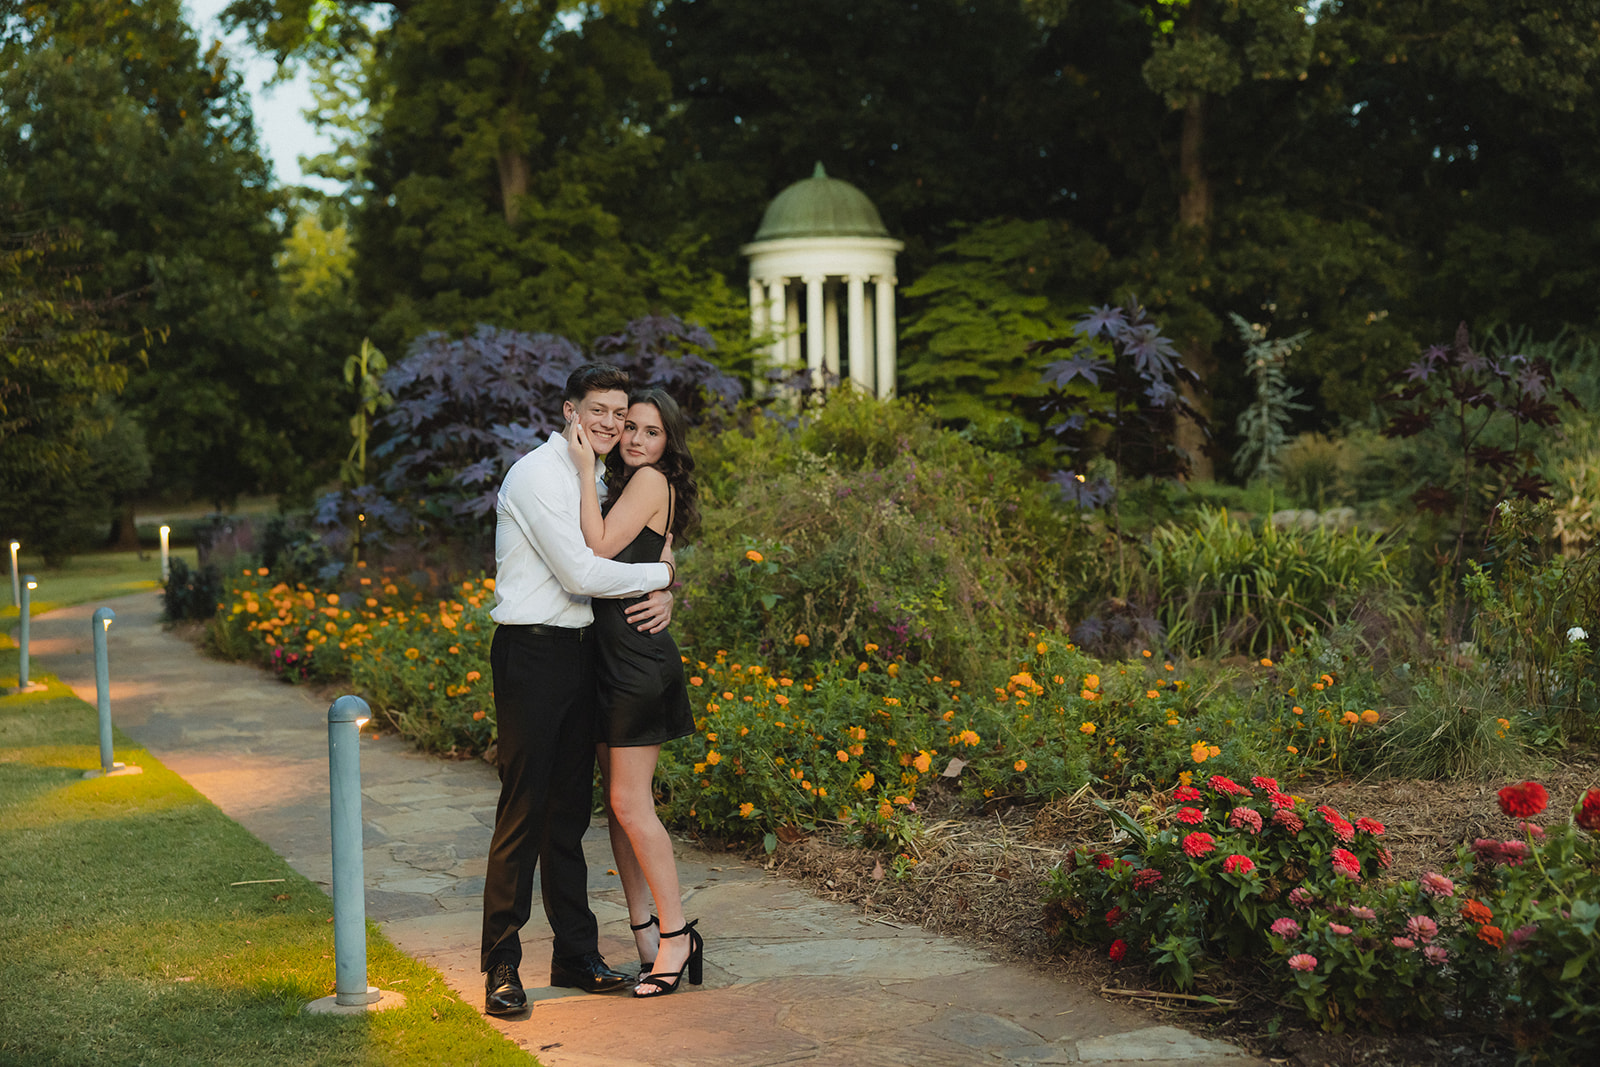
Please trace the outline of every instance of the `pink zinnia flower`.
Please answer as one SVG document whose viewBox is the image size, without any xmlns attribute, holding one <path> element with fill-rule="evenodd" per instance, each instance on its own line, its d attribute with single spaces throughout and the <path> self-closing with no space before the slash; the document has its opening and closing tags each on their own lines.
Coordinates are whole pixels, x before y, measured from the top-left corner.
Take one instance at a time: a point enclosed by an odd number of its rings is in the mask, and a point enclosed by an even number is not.
<svg viewBox="0 0 1600 1067">
<path fill-rule="evenodd" d="M 1269 792 L 1269 800 L 1273 807 L 1281 809 L 1293 808 L 1296 802 L 1293 796 L 1280 792 Z"/>
<path fill-rule="evenodd" d="M 1529 923 L 1514 930 L 1510 935 L 1511 943 L 1511 951 L 1515 952 L 1534 936 L 1538 929 L 1537 924 Z"/>
<path fill-rule="evenodd" d="M 1309 954 L 1301 953 L 1292 956 L 1287 960 L 1289 968 L 1303 972 L 1309 972 L 1315 969 L 1318 963 L 1317 958 Z"/>
<path fill-rule="evenodd" d="M 1188 785 L 1183 785 L 1174 790 L 1173 795 L 1174 799 L 1180 801 L 1192 801 L 1200 799 L 1202 795 L 1198 789 Z"/>
<path fill-rule="evenodd" d="M 1380 821 L 1365 817 L 1356 819 L 1354 826 L 1356 830 L 1365 833 L 1375 836 L 1380 836 L 1384 834 L 1386 828 Z"/>
<path fill-rule="evenodd" d="M 1501 857 L 1508 865 L 1515 866 L 1520 865 L 1531 853 L 1531 849 L 1527 842 L 1519 840 L 1506 840 L 1499 843 Z"/>
<path fill-rule="evenodd" d="M 1380 868 L 1387 870 L 1391 867 L 1393 860 L 1392 854 L 1387 848 L 1379 847 L 1376 858 Z"/>
<path fill-rule="evenodd" d="M 1247 797 L 1251 795 L 1250 791 L 1222 775 L 1213 775 L 1208 780 L 1208 785 L 1214 790 L 1220 793 Z"/>
<path fill-rule="evenodd" d="M 1352 933 L 1352 928 L 1343 924 L 1335 923 L 1329 923 L 1328 928 L 1332 933 L 1341 936 L 1347 936 Z"/>
<path fill-rule="evenodd" d="M 1342 848 L 1334 848 L 1331 854 L 1331 865 L 1336 873 L 1360 881 L 1360 860 L 1352 853 Z"/>
<path fill-rule="evenodd" d="M 1354 842 L 1355 832 L 1351 824 L 1336 814 L 1330 816 L 1325 814 L 1324 819 L 1336 836 L 1343 842 L 1347 844 Z"/>
<path fill-rule="evenodd" d="M 1278 809 L 1273 813 L 1272 822 L 1283 827 L 1292 834 L 1299 834 L 1304 828 L 1304 824 L 1301 818 L 1291 810 L 1285 809 Z"/>
<path fill-rule="evenodd" d="M 1249 857 L 1238 854 L 1229 855 L 1224 861 L 1223 866 L 1224 873 L 1232 873 L 1249 874 L 1254 870 L 1255 864 Z"/>
<path fill-rule="evenodd" d="M 1275 778 L 1263 776 L 1255 776 L 1251 778 L 1251 784 L 1256 787 L 1265 789 L 1276 792 L 1279 787 Z"/>
<path fill-rule="evenodd" d="M 1202 822 L 1205 816 L 1204 811 L 1190 806 L 1187 806 L 1179 809 L 1175 816 L 1178 821 L 1190 825 L 1196 825 Z"/>
<path fill-rule="evenodd" d="M 1253 834 L 1261 833 L 1263 822 L 1260 813 L 1251 808 L 1241 807 L 1235 807 L 1230 813 L 1228 821 L 1230 826 L 1237 829 L 1244 829 Z"/>
<path fill-rule="evenodd" d="M 1314 897 L 1308 890 L 1303 887 L 1297 887 L 1290 892 L 1288 899 L 1291 903 L 1301 908 L 1309 908 L 1314 901 Z"/>
<path fill-rule="evenodd" d="M 1392 943 L 1395 947 L 1405 949 L 1415 949 L 1415 943 L 1412 939 L 1400 936 L 1396 936 L 1392 938 Z"/>
<path fill-rule="evenodd" d="M 1420 888 L 1431 895 L 1437 897 L 1452 897 L 1454 893 L 1454 884 L 1449 878 L 1435 872 L 1428 872 L 1423 875 L 1419 881 Z"/>
<path fill-rule="evenodd" d="M 1210 834 L 1202 832 L 1193 832 L 1184 837 L 1182 843 L 1183 851 L 1192 858 L 1198 859 L 1212 852 L 1215 848 L 1215 841 Z"/>
<path fill-rule="evenodd" d="M 1525 822 L 1518 822 L 1518 831 L 1530 836 L 1536 840 L 1542 840 L 1545 836 L 1545 832 L 1544 828 L 1535 823 Z"/>
<path fill-rule="evenodd" d="M 1441 946 L 1433 945 L 1429 945 L 1423 949 L 1424 956 L 1428 963 L 1435 965 L 1440 965 L 1446 962 L 1449 958 L 1449 952 Z"/>
<path fill-rule="evenodd" d="M 1281 917 L 1272 923 L 1270 929 L 1273 934 L 1287 940 L 1292 940 L 1300 936 L 1301 926 L 1296 920 L 1290 917 Z"/>
<path fill-rule="evenodd" d="M 1437 923 L 1431 918 L 1427 916 L 1414 916 L 1407 921 L 1407 931 L 1413 937 L 1425 943 L 1430 942 L 1438 933 Z"/>
<path fill-rule="evenodd" d="M 1349 915 L 1354 918 L 1365 920 L 1372 920 L 1376 918 L 1376 913 L 1370 908 L 1362 906 L 1356 906 L 1349 909 Z"/>
</svg>

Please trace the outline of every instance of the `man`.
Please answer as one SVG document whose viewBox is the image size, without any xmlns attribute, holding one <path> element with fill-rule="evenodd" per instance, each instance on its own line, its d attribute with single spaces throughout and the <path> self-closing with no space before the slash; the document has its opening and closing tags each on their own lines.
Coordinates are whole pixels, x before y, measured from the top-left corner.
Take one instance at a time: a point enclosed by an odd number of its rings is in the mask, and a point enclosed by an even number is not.
<svg viewBox="0 0 1600 1067">
<path fill-rule="evenodd" d="M 608 967 L 598 951 L 598 925 L 587 899 L 587 870 L 581 841 L 589 825 L 594 769 L 594 642 L 586 630 L 593 619 L 590 597 L 628 597 L 669 588 L 674 576 L 670 540 L 660 563 L 624 564 L 594 556 L 581 535 L 578 476 L 564 436 L 558 434 L 513 465 L 502 484 L 497 503 L 495 633 L 491 648 L 501 788 L 486 877 L 481 965 L 486 975 L 486 1012 L 495 1016 L 520 1012 L 527 1004 L 519 973 L 522 951 L 518 933 L 530 915 L 533 876 L 540 865 L 543 905 L 554 935 L 550 984 L 603 993 L 631 980 Z M 620 438 L 628 403 L 628 375 L 616 367 L 591 363 L 574 370 L 567 383 L 562 411 L 569 423 L 576 419 L 597 454 L 606 455 Z M 659 591 L 628 614 L 639 629 L 654 632 L 670 622 L 671 594 Z"/>
</svg>

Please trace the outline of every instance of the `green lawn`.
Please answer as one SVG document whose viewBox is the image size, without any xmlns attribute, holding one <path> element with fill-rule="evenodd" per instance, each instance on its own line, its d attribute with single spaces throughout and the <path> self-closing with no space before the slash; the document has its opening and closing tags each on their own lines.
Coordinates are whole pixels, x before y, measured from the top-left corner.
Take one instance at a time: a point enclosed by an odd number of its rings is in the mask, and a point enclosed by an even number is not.
<svg viewBox="0 0 1600 1067">
<path fill-rule="evenodd" d="M 22 553 L 18 570 L 24 575 L 31 574 L 39 581 L 30 598 L 31 615 L 35 616 L 54 608 L 102 600 L 160 586 L 160 555 L 158 550 L 145 552 L 143 561 L 137 552 L 111 552 L 76 556 L 59 568 L 47 568 L 41 559 Z M 0 620 L 18 618 L 19 612 L 11 597 L 8 555 L 1 563 L 8 569 L 0 581 Z M 173 549 L 173 557 L 181 556 L 192 566 L 196 564 L 193 548 Z"/>
<path fill-rule="evenodd" d="M 99 766 L 95 712 L 46 675 L 51 691 L 0 701 L 0 1065 L 153 1064 L 165 1065 L 528 1064 L 533 1061 L 486 1024 L 476 1008 L 459 1001 L 437 972 L 403 955 L 369 926 L 369 983 L 407 996 L 404 1008 L 353 1017 L 310 1016 L 300 1006 L 333 991 L 331 900 L 149 754 L 117 735 L 116 758 L 145 768 L 143 775 L 85 780 L 82 771 Z M 16 671 L 16 652 L 0 650 L 0 674 Z M 231 887 L 231 882 L 283 878 L 283 882 Z"/>
</svg>

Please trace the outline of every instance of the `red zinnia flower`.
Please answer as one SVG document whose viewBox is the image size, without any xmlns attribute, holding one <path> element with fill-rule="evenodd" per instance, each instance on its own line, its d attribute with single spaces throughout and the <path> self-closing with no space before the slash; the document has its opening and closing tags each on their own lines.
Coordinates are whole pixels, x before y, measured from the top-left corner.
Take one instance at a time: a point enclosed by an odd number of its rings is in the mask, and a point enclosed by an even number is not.
<svg viewBox="0 0 1600 1067">
<path fill-rule="evenodd" d="M 1287 808 L 1281 808 L 1273 813 L 1272 821 L 1288 830 L 1292 834 L 1299 834 L 1304 827 L 1304 823 L 1297 814 Z"/>
<path fill-rule="evenodd" d="M 1113 859 L 1108 854 L 1102 853 L 1097 853 L 1092 857 L 1098 869 L 1103 870 L 1110 868 L 1113 864 Z"/>
<path fill-rule="evenodd" d="M 1478 901 L 1469 899 L 1461 905 L 1461 917 L 1474 925 L 1484 925 L 1494 917 L 1491 909 Z"/>
<path fill-rule="evenodd" d="M 1255 776 L 1251 778 L 1251 784 L 1256 787 L 1266 789 L 1270 791 L 1277 791 L 1279 787 L 1275 778 L 1263 776 Z"/>
<path fill-rule="evenodd" d="M 1548 803 L 1548 793 L 1542 785 L 1533 781 L 1526 781 L 1518 785 L 1503 787 L 1498 793 L 1500 809 L 1507 815 L 1518 818 L 1526 818 L 1541 813 Z"/>
<path fill-rule="evenodd" d="M 1293 796 L 1282 792 L 1269 792 L 1269 800 L 1273 807 L 1277 809 L 1286 809 L 1293 808 L 1296 802 Z"/>
<path fill-rule="evenodd" d="M 1213 775 L 1207 780 L 1210 787 L 1220 793 L 1242 796 L 1250 796 L 1251 792 L 1223 775 Z"/>
<path fill-rule="evenodd" d="M 1200 799 L 1202 795 L 1198 789 L 1188 785 L 1184 785 L 1174 790 L 1173 795 L 1174 799 L 1180 801 L 1192 801 Z"/>
<path fill-rule="evenodd" d="M 1497 927 L 1490 925 L 1483 925 L 1478 929 L 1477 934 L 1478 939 L 1497 949 L 1503 947 L 1503 932 Z"/>
<path fill-rule="evenodd" d="M 1190 825 L 1196 825 L 1204 821 L 1205 813 L 1201 810 L 1190 806 L 1186 806 L 1179 809 L 1175 816 L 1178 821 Z"/>
<path fill-rule="evenodd" d="M 1114 962 L 1119 962 L 1126 956 L 1127 946 L 1123 939 L 1117 939 L 1109 946 L 1108 953 L 1109 958 Z"/>
<path fill-rule="evenodd" d="M 1575 817 L 1578 826 L 1591 831 L 1600 831 L 1600 789 L 1589 789 L 1585 795 L 1580 805 Z"/>
<path fill-rule="evenodd" d="M 1160 882 L 1163 876 L 1161 871 L 1151 868 L 1139 870 L 1133 877 L 1133 887 L 1137 890 L 1144 890 Z"/>
<path fill-rule="evenodd" d="M 1360 860 L 1352 853 L 1342 848 L 1334 848 L 1331 854 L 1331 865 L 1336 873 L 1358 880 L 1360 879 Z"/>
<path fill-rule="evenodd" d="M 1105 920 L 1108 926 L 1116 924 L 1121 918 L 1123 914 L 1121 907 L 1114 907 L 1105 914 Z"/>
<path fill-rule="evenodd" d="M 1365 833 L 1375 836 L 1381 836 L 1385 831 L 1385 825 L 1377 820 L 1365 817 L 1356 819 L 1354 826 L 1356 830 Z"/>
<path fill-rule="evenodd" d="M 1198 859 L 1212 852 L 1215 848 L 1215 841 L 1210 834 L 1202 832 L 1193 832 L 1183 838 L 1182 847 L 1185 853 L 1192 858 Z"/>
<path fill-rule="evenodd" d="M 1234 873 L 1247 874 L 1252 872 L 1255 867 L 1253 860 L 1246 856 L 1238 854 L 1229 855 L 1224 861 L 1222 870 L 1226 873 Z"/>
</svg>

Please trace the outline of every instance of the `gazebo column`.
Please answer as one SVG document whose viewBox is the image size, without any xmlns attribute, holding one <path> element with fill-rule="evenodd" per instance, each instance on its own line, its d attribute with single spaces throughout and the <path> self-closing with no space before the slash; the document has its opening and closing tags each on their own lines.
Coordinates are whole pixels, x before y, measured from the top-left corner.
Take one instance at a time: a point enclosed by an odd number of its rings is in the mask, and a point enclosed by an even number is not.
<svg viewBox="0 0 1600 1067">
<path fill-rule="evenodd" d="M 838 302 L 838 280 L 828 280 L 824 287 L 824 335 L 825 369 L 838 381 L 841 371 L 841 338 Z"/>
<path fill-rule="evenodd" d="M 864 278 L 856 273 L 847 277 L 848 293 L 849 367 L 851 381 L 869 393 L 872 387 L 871 370 L 865 349 L 867 332 L 865 317 Z"/>
<path fill-rule="evenodd" d="M 880 399 L 893 397 L 897 390 L 897 364 L 895 302 L 894 289 L 897 279 L 892 276 L 879 275 L 875 279 L 875 314 L 877 333 L 876 358 L 876 377 L 877 395 Z"/>
<path fill-rule="evenodd" d="M 805 329 L 807 365 L 810 371 L 810 379 L 813 389 L 820 389 L 822 384 L 826 339 L 824 301 L 824 277 L 819 275 L 804 277 L 807 304 Z"/>
<path fill-rule="evenodd" d="M 784 304 L 785 292 L 785 278 L 778 277 L 770 280 L 768 287 L 767 323 L 774 336 L 769 349 L 771 361 L 774 366 L 782 367 L 786 360 L 786 342 L 782 334 L 786 320 Z"/>
<path fill-rule="evenodd" d="M 802 365 L 801 342 L 800 332 L 801 326 L 800 302 L 798 293 L 791 294 L 786 286 L 785 295 L 786 321 L 785 348 L 785 364 L 787 368 L 795 369 Z"/>
</svg>

